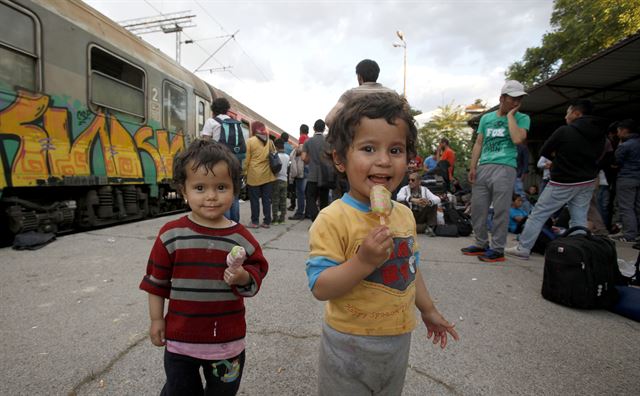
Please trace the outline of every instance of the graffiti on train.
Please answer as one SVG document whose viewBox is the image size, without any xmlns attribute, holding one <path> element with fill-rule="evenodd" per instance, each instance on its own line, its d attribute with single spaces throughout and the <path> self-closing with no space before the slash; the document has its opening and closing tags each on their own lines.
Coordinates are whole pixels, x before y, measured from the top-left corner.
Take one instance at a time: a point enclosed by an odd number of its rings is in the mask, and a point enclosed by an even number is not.
<svg viewBox="0 0 640 396">
<path fill-rule="evenodd" d="M 118 118 L 112 115 L 107 116 L 102 112 L 94 113 L 85 109 L 75 109 L 71 106 L 56 106 L 53 99 L 47 95 L 20 90 L 7 100 L 0 99 L 0 189 L 9 186 L 33 186 L 66 178 L 96 175 L 105 176 L 112 180 L 120 180 L 124 183 L 159 182 L 172 177 L 173 157 L 186 146 L 183 134 L 174 134 L 162 129 L 153 130 L 151 126 L 137 126 L 135 131 L 129 132 Z"/>
</svg>

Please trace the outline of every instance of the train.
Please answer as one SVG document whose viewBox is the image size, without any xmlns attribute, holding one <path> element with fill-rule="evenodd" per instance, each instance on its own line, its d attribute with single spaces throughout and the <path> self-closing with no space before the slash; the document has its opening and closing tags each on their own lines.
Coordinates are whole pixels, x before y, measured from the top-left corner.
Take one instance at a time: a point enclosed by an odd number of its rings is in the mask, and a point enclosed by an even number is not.
<svg viewBox="0 0 640 396">
<path fill-rule="evenodd" d="M 269 134 L 278 137 L 283 131 L 271 122 L 226 93 L 202 80 L 164 54 L 80 0 L 0 0 L 0 236 L 4 242 L 17 234 L 30 231 L 59 233 L 67 230 L 86 229 L 140 219 L 186 209 L 180 195 L 171 184 L 173 158 L 198 136 L 210 114 L 210 104 L 214 98 L 226 97 L 231 104 L 230 115 L 241 122 L 245 138 L 249 137 L 252 123 L 259 121 L 266 125 Z"/>
</svg>

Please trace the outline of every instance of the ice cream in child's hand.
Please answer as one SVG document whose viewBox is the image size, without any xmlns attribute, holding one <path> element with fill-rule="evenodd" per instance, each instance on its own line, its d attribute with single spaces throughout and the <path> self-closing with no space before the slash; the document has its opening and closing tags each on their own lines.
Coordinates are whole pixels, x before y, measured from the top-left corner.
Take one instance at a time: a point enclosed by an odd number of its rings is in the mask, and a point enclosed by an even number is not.
<svg viewBox="0 0 640 396">
<path fill-rule="evenodd" d="M 374 185 L 370 191 L 370 203 L 372 212 L 377 213 L 380 217 L 380 222 L 383 226 L 385 223 L 385 217 L 389 216 L 392 210 L 391 193 L 382 185 Z"/>
<path fill-rule="evenodd" d="M 246 257 L 246 253 L 245 249 L 241 246 L 234 246 L 227 256 L 227 263 L 228 267 L 232 268 L 232 269 L 240 267 L 243 263 Z"/>
</svg>

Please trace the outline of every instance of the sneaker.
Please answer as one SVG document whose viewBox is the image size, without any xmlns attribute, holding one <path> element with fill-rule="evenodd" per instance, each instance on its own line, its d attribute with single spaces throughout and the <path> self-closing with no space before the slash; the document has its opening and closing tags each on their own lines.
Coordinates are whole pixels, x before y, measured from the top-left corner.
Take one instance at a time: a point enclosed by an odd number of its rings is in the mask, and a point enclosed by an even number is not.
<svg viewBox="0 0 640 396">
<path fill-rule="evenodd" d="M 246 226 L 248 228 L 255 229 L 259 228 L 259 225 L 254 223 L 251 223 Z"/>
<path fill-rule="evenodd" d="M 263 223 L 259 226 L 262 228 L 266 228 L 266 229 L 270 228 L 270 224 Z"/>
<path fill-rule="evenodd" d="M 519 245 L 509 248 L 504 249 L 504 254 L 525 260 L 528 260 L 530 256 L 530 253 L 526 252 L 525 250 L 521 249 Z"/>
<path fill-rule="evenodd" d="M 430 237 L 436 237 L 436 235 L 433 229 L 429 226 L 427 226 L 424 231 L 425 235 L 429 236 Z"/>
<path fill-rule="evenodd" d="M 461 251 L 464 255 L 473 256 L 479 256 L 484 255 L 487 251 L 489 249 L 479 247 L 474 245 L 472 245 L 465 248 L 462 248 Z"/>
<path fill-rule="evenodd" d="M 293 216 L 289 216 L 288 219 L 291 220 L 301 220 L 305 219 L 305 216 L 301 214 L 294 214 Z"/>
<path fill-rule="evenodd" d="M 487 262 L 500 262 L 505 261 L 505 258 L 503 253 L 495 250 L 489 249 L 482 255 L 479 255 L 478 258 L 480 261 Z"/>
</svg>

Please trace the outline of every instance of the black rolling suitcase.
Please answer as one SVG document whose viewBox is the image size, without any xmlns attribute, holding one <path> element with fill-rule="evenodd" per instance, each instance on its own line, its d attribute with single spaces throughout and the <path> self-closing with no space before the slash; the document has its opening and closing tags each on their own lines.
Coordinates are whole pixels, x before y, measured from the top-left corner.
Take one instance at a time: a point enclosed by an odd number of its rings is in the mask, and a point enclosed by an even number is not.
<svg viewBox="0 0 640 396">
<path fill-rule="evenodd" d="M 617 293 L 615 286 L 619 271 L 617 263 L 617 255 L 614 242 L 605 237 L 594 235 L 584 227 L 573 227 L 568 230 L 559 238 L 549 243 L 545 252 L 544 275 L 542 289 L 542 296 L 548 300 L 569 307 L 587 309 L 609 308 L 615 304 L 617 299 Z M 571 235 L 578 230 L 586 231 L 586 234 Z"/>
</svg>

